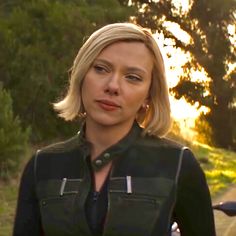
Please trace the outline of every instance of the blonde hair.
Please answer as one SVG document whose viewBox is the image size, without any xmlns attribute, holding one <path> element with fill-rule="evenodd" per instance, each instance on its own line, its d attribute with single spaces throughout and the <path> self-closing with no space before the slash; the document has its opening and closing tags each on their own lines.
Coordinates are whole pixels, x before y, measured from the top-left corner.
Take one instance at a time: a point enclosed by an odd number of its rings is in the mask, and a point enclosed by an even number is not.
<svg viewBox="0 0 236 236">
<path fill-rule="evenodd" d="M 164 61 L 159 48 L 154 38 L 148 30 L 132 23 L 113 23 L 105 26 L 96 31 L 91 35 L 80 49 L 73 63 L 71 70 L 70 82 L 68 91 L 65 97 L 60 101 L 53 104 L 55 110 L 60 114 L 58 115 L 66 120 L 73 120 L 78 116 L 83 119 L 84 110 L 81 97 L 81 89 L 83 80 L 87 72 L 96 58 L 104 48 L 116 42 L 125 41 L 139 41 L 145 44 L 153 56 L 153 60 L 154 64 L 152 74 L 152 80 L 150 88 L 150 92 L 148 108 L 145 113 L 139 116 L 137 113 L 137 121 L 144 129 L 144 134 L 148 133 L 149 135 L 161 136 L 165 135 L 168 131 L 171 125 L 170 106 L 168 88 L 166 80 Z"/>
</svg>

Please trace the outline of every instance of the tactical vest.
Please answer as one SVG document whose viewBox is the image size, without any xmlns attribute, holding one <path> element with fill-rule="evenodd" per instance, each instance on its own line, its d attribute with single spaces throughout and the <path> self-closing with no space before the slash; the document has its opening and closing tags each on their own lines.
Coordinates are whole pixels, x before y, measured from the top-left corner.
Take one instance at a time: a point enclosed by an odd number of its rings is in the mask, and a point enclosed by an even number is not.
<svg viewBox="0 0 236 236">
<path fill-rule="evenodd" d="M 122 140 L 117 144 L 106 150 L 93 162 L 94 171 L 98 170 L 111 160 L 114 162 L 108 181 L 108 208 L 104 226 L 103 236 L 163 236 L 168 234 L 170 227 L 171 218 L 176 198 L 176 191 L 178 179 L 184 148 L 165 139 L 160 139 L 148 136 L 142 137 L 140 128 L 133 127 L 130 133 Z M 91 186 L 91 179 L 88 165 L 86 160 L 89 156 L 89 145 L 81 138 L 80 134 L 66 142 L 57 144 L 39 151 L 35 158 L 35 185 L 40 208 L 44 236 L 92 236 L 86 219 L 84 206 Z"/>
</svg>

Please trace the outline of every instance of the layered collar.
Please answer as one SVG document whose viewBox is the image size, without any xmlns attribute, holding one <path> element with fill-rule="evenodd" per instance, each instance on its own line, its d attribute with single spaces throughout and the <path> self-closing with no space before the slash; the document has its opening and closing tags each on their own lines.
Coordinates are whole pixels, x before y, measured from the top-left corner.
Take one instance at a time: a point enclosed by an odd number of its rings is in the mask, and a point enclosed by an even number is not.
<svg viewBox="0 0 236 236">
<path fill-rule="evenodd" d="M 94 171 L 98 171 L 111 161 L 112 161 L 117 157 L 118 157 L 120 153 L 124 152 L 136 139 L 141 135 L 142 129 L 138 124 L 139 123 L 135 122 L 134 123 L 132 127 L 126 136 L 125 136 L 119 141 L 105 150 L 95 159 L 91 162 L 92 167 Z M 79 140 L 79 145 L 80 147 L 83 151 L 85 157 L 90 156 L 91 147 L 91 143 L 85 139 L 85 125 L 84 123 L 81 127 L 80 131 L 78 132 Z"/>
</svg>

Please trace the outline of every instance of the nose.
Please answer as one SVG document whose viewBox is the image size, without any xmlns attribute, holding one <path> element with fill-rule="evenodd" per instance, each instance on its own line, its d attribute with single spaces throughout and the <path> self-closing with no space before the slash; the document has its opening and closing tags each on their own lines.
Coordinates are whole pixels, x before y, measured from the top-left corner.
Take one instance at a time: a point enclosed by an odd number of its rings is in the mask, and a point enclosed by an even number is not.
<svg viewBox="0 0 236 236">
<path fill-rule="evenodd" d="M 113 96 L 114 95 L 116 96 L 120 94 L 120 75 L 118 73 L 114 73 L 108 78 L 107 83 L 105 89 L 105 93 L 106 93 Z"/>
</svg>

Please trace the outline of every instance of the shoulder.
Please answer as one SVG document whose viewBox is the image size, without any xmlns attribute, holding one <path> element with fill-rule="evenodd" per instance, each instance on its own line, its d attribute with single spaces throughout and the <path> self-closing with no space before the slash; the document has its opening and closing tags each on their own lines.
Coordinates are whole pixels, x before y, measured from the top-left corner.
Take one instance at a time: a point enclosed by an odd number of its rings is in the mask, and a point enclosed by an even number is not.
<svg viewBox="0 0 236 236">
<path fill-rule="evenodd" d="M 80 142 L 80 136 L 76 135 L 75 136 L 67 140 L 49 145 L 49 146 L 44 147 L 36 152 L 34 159 L 34 170 L 37 181 L 42 180 L 53 178 L 62 178 L 66 172 L 68 176 L 77 173 L 80 168 L 82 168 L 83 158 L 82 148 Z"/>
<path fill-rule="evenodd" d="M 76 136 L 71 137 L 71 138 L 64 141 L 57 142 L 41 148 L 37 151 L 37 155 L 47 154 L 51 154 L 55 153 L 59 154 L 60 153 L 68 152 L 72 151 L 76 149 L 80 146 L 80 141 L 79 134 L 74 135 Z"/>
<path fill-rule="evenodd" d="M 80 134 L 77 134 L 71 138 L 64 141 L 54 143 L 47 146 L 41 148 L 37 150 L 34 156 L 35 162 L 38 165 L 40 163 L 46 164 L 51 163 L 49 162 L 54 163 L 59 161 L 63 163 L 70 159 L 75 159 L 75 156 L 80 156 L 81 146 L 81 141 L 79 135 Z"/>
<path fill-rule="evenodd" d="M 135 142 L 132 150 L 139 156 L 146 156 L 150 157 L 145 159 L 147 160 L 151 160 L 155 162 L 162 163 L 166 166 L 178 166 L 178 163 L 181 162 L 183 155 L 185 158 L 185 149 L 187 149 L 188 148 L 179 143 L 169 139 L 152 136 L 141 136 Z"/>
<path fill-rule="evenodd" d="M 136 149 L 140 151 L 142 150 L 149 153 L 153 152 L 159 155 L 161 154 L 166 161 L 169 156 L 173 161 L 173 157 L 176 157 L 177 160 L 180 160 L 181 166 L 181 171 L 190 170 L 191 172 L 191 168 L 199 170 L 201 168 L 198 161 L 190 148 L 180 143 L 168 138 L 164 137 L 164 138 L 153 136 L 143 136 L 136 140 L 135 145 L 135 149 Z"/>
<path fill-rule="evenodd" d="M 185 148 L 185 146 L 173 140 L 167 138 L 163 138 L 154 136 L 144 135 L 146 136 L 142 136 L 136 141 L 136 145 L 151 147 L 155 147 L 167 149 L 175 149 L 180 150 L 184 148 Z"/>
</svg>

